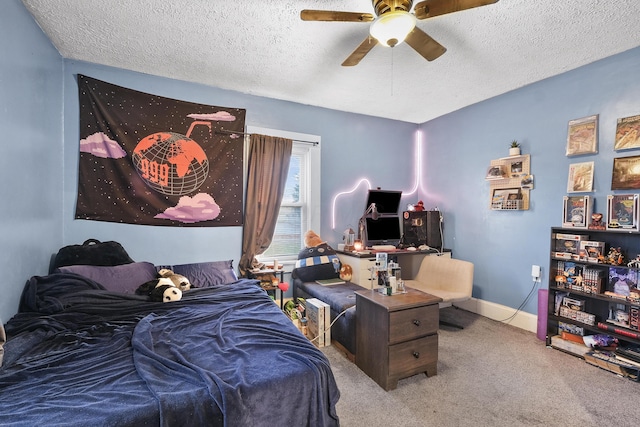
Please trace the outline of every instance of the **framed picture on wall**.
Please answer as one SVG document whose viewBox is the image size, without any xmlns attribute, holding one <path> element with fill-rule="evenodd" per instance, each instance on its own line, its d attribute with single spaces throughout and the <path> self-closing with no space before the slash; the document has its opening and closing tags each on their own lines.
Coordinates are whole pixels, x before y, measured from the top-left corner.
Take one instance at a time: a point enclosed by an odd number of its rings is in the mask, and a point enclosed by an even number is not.
<svg viewBox="0 0 640 427">
<path fill-rule="evenodd" d="M 640 148 L 640 115 L 630 116 L 632 117 L 621 118 L 617 120 L 616 133 L 614 145 L 614 150 L 623 150 Z"/>
<path fill-rule="evenodd" d="M 563 221 L 562 223 L 563 227 L 580 228 L 587 228 L 591 218 L 592 208 L 592 201 L 590 196 L 564 196 L 563 201 Z"/>
<path fill-rule="evenodd" d="M 607 230 L 638 231 L 638 194 L 616 194 L 616 195 L 607 195 L 607 211 L 608 215 L 606 225 Z"/>
<path fill-rule="evenodd" d="M 613 164 L 611 190 L 640 189 L 640 156 L 629 156 L 629 157 L 613 158 Z"/>
<path fill-rule="evenodd" d="M 526 175 L 524 164 L 525 160 L 524 156 L 516 156 L 507 160 L 507 171 L 509 175 L 509 178 L 518 178 Z"/>
<path fill-rule="evenodd" d="M 594 163 L 593 161 L 591 162 L 587 162 L 571 164 L 569 167 L 569 171 L 567 191 L 568 193 L 587 192 L 593 191 Z"/>
<path fill-rule="evenodd" d="M 598 114 L 586 117 L 569 121 L 566 151 L 566 155 L 570 156 L 586 154 L 597 153 L 598 135 Z"/>
</svg>

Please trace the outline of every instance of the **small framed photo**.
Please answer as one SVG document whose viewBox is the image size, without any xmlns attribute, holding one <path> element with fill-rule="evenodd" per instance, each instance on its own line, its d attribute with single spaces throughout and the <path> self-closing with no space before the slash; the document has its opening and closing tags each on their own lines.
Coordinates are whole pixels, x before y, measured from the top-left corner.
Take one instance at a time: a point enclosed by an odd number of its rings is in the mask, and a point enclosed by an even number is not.
<svg viewBox="0 0 640 427">
<path fill-rule="evenodd" d="M 607 195 L 607 212 L 608 214 L 606 226 L 607 230 L 635 231 L 639 231 L 638 222 L 638 194 L 619 194 L 615 195 Z"/>
<path fill-rule="evenodd" d="M 614 145 L 614 151 L 640 148 L 640 115 L 630 116 L 632 117 L 621 118 L 617 120 L 616 133 Z"/>
<path fill-rule="evenodd" d="M 640 156 L 628 156 L 630 157 L 613 158 L 613 166 L 611 190 L 617 190 L 640 189 Z"/>
<path fill-rule="evenodd" d="M 590 196 L 564 196 L 563 201 L 563 219 L 562 226 L 566 228 L 587 228 L 591 220 L 592 208 L 592 201 Z"/>
<path fill-rule="evenodd" d="M 568 193 L 589 192 L 593 191 L 594 163 L 593 161 L 591 162 L 575 163 L 569 165 L 569 171 L 567 191 Z"/>
<path fill-rule="evenodd" d="M 598 114 L 586 117 L 569 121 L 568 126 L 568 133 L 566 151 L 566 156 L 573 156 L 577 155 L 597 153 L 598 135 Z"/>
<path fill-rule="evenodd" d="M 532 174 L 528 174 L 523 176 L 520 184 L 522 189 L 528 189 L 530 190 L 534 188 L 534 177 Z"/>
<path fill-rule="evenodd" d="M 525 158 L 522 156 L 516 156 L 508 159 L 507 170 L 509 178 L 517 178 L 521 177 L 525 175 L 524 164 Z"/>
</svg>

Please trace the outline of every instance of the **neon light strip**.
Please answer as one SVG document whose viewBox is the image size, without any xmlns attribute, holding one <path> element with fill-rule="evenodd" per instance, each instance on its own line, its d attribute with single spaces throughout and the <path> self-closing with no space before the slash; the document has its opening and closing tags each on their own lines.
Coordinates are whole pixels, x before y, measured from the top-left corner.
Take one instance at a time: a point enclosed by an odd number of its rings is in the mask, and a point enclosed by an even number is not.
<svg viewBox="0 0 640 427">
<path fill-rule="evenodd" d="M 344 195 L 353 193 L 364 181 L 367 185 L 367 189 L 371 189 L 371 183 L 365 178 L 361 178 L 357 183 L 351 190 L 349 190 L 337 193 L 334 197 L 332 203 L 332 229 L 335 229 L 336 225 L 335 224 L 335 220 L 336 204 L 338 197 Z"/>
<path fill-rule="evenodd" d="M 418 190 L 421 188 L 421 182 L 420 173 L 422 166 L 422 133 L 419 129 L 417 132 L 416 130 L 415 147 L 415 157 L 414 155 L 415 163 L 414 171 L 415 177 L 415 183 L 413 188 L 409 191 L 403 192 L 403 196 L 407 195 L 418 194 Z"/>
<path fill-rule="evenodd" d="M 421 130 L 417 130 L 415 140 L 415 168 L 414 166 L 415 182 L 414 186 L 409 192 L 403 192 L 403 196 L 406 195 L 418 194 L 418 190 L 422 190 L 423 193 L 427 193 L 423 187 L 420 172 L 422 168 L 422 134 Z M 340 192 L 335 195 L 332 202 L 332 229 L 336 229 L 335 219 L 336 205 L 338 197 L 349 194 L 351 194 L 365 181 L 369 191 L 371 188 L 371 184 L 367 178 L 361 178 L 352 189 Z"/>
</svg>

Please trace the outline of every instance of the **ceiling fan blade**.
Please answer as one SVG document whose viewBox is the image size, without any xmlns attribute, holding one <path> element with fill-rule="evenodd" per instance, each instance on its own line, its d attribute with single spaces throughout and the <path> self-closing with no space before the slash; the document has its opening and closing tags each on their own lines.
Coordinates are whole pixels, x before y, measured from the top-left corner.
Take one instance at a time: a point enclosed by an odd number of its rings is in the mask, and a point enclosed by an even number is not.
<svg viewBox="0 0 640 427">
<path fill-rule="evenodd" d="M 440 44 L 424 32 L 417 27 L 415 27 L 406 38 L 404 41 L 422 56 L 429 61 L 432 61 L 436 59 L 446 52 L 446 48 Z"/>
<path fill-rule="evenodd" d="M 374 20 L 375 16 L 369 13 L 349 12 L 313 10 L 301 10 L 300 15 L 301 19 L 305 21 L 331 21 L 354 22 L 369 22 Z"/>
<path fill-rule="evenodd" d="M 496 3 L 499 0 L 425 0 L 415 5 L 414 11 L 416 18 L 420 20 L 437 16 L 469 9 Z"/>
<path fill-rule="evenodd" d="M 362 60 L 366 54 L 368 54 L 377 43 L 376 39 L 369 35 L 352 53 L 341 65 L 344 66 L 354 66 L 358 64 Z"/>
</svg>

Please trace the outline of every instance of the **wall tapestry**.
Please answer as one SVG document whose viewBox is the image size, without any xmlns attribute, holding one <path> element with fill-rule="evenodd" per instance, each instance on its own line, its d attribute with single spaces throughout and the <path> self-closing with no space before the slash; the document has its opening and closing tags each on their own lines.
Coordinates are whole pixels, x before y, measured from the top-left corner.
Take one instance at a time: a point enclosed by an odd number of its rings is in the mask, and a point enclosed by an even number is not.
<svg viewBox="0 0 640 427">
<path fill-rule="evenodd" d="M 243 151 L 243 133 L 246 110 L 197 104 L 157 96 L 121 87 L 78 74 L 80 113 L 80 152 L 76 219 L 83 219 L 134 224 L 201 227 L 242 225 Z"/>
</svg>

